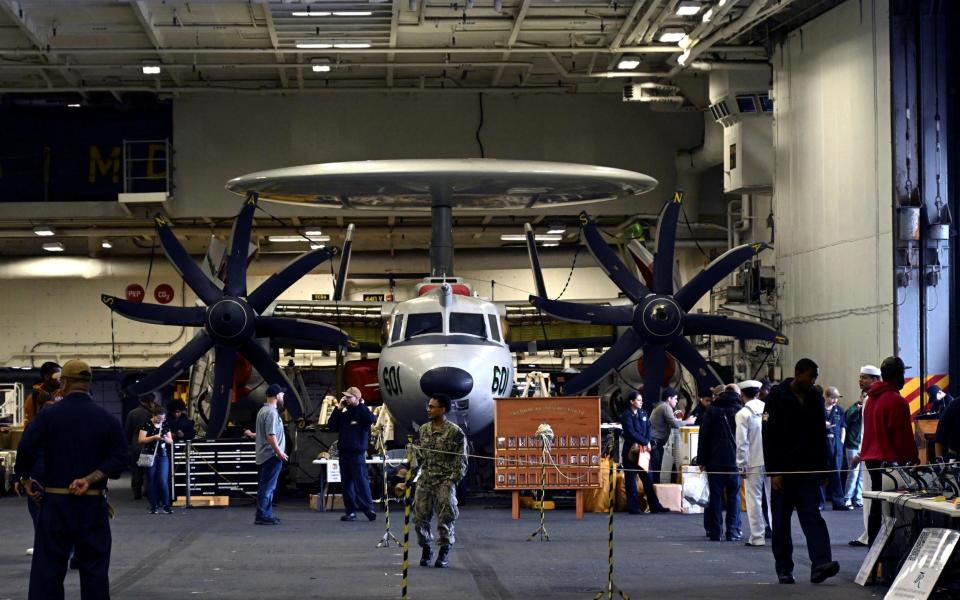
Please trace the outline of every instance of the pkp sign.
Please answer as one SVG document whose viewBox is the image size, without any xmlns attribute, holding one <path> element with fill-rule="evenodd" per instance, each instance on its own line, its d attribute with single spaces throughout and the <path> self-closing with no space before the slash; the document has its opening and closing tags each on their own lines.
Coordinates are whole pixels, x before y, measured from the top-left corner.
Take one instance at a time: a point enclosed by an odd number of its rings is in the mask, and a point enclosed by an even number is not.
<svg viewBox="0 0 960 600">
<path fill-rule="evenodd" d="M 155 289 L 154 296 L 157 301 L 162 304 L 170 303 L 174 298 L 174 289 L 168 284 L 160 284 Z"/>
<path fill-rule="evenodd" d="M 125 292 L 127 300 L 134 302 L 142 302 L 145 296 L 145 291 L 143 287 L 138 284 L 134 284 L 127 285 Z"/>
</svg>

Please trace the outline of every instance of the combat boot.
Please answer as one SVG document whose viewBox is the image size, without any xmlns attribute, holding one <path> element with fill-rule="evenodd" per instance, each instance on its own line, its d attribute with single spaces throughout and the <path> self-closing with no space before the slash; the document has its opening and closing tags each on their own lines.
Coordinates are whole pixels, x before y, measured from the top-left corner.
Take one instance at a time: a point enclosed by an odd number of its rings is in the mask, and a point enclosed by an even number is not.
<svg viewBox="0 0 960 600">
<path fill-rule="evenodd" d="M 433 558 L 433 554 L 432 547 L 428 545 L 422 547 L 422 552 L 420 562 L 420 566 L 428 566 Z"/>
<path fill-rule="evenodd" d="M 438 554 L 437 559 L 434 565 L 437 568 L 445 568 L 449 567 L 449 558 L 450 546 L 440 546 Z"/>
</svg>

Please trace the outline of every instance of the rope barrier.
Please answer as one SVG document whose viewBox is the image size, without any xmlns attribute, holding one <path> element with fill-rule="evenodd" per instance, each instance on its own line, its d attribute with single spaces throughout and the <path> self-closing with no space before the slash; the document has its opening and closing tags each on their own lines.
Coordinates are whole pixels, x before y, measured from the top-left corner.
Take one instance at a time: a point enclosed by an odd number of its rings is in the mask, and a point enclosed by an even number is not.
<svg viewBox="0 0 960 600">
<path fill-rule="evenodd" d="M 408 440 L 406 457 L 408 468 L 405 475 L 404 481 L 405 485 L 404 502 L 404 521 L 403 534 L 402 583 L 402 591 L 401 600 L 408 600 L 408 581 L 409 559 L 410 517 L 411 512 L 410 497 L 410 485 L 411 473 L 413 469 L 409 467 L 412 463 L 412 453 L 413 449 L 412 442 L 412 436 L 408 436 Z"/>
<path fill-rule="evenodd" d="M 609 492 L 608 515 L 608 574 L 606 587 L 595 594 L 594 600 L 599 600 L 605 595 L 609 598 L 613 599 L 615 591 L 623 600 L 629 600 L 629 596 L 619 588 L 616 585 L 613 580 L 614 536 L 615 482 L 615 470 L 616 462 L 612 457 L 609 461 Z M 613 432 L 609 432 L 608 437 L 608 455 L 613 457 L 614 441 Z"/>
<path fill-rule="evenodd" d="M 385 445 L 381 436 L 380 440 L 381 454 L 383 473 L 383 498 L 384 508 L 385 530 L 383 535 L 377 544 L 377 548 L 387 548 L 391 547 L 391 542 L 395 542 L 399 547 L 403 544 L 392 534 L 390 522 L 390 499 L 388 485 L 388 466 Z M 410 470 L 408 465 L 408 472 Z"/>
</svg>

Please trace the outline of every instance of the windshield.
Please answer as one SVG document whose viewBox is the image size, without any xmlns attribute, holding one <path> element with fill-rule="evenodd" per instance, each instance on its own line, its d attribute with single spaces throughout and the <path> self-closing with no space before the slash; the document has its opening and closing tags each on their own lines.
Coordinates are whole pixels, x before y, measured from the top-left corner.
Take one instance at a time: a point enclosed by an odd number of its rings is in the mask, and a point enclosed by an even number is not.
<svg viewBox="0 0 960 600">
<path fill-rule="evenodd" d="M 409 338 L 417 335 L 442 333 L 442 314 L 438 312 L 436 313 L 416 313 L 407 315 L 406 337 Z"/>
<path fill-rule="evenodd" d="M 473 335 L 481 337 L 486 337 L 486 333 L 484 315 L 480 313 L 473 313 L 451 312 L 449 326 L 450 333 L 457 333 Z"/>
</svg>

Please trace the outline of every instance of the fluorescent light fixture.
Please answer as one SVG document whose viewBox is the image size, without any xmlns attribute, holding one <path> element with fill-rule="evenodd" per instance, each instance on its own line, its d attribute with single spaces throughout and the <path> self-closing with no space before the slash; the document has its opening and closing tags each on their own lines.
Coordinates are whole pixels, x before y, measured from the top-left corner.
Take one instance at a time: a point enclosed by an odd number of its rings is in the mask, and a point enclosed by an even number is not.
<svg viewBox="0 0 960 600">
<path fill-rule="evenodd" d="M 562 223 L 555 223 L 548 225 L 548 229 L 547 234 L 555 235 L 556 234 L 562 234 L 566 232 L 566 226 Z"/>
<path fill-rule="evenodd" d="M 310 249 L 313 250 L 321 249 L 325 247 L 325 245 L 321 243 L 311 243 L 310 245 Z"/>
<path fill-rule="evenodd" d="M 676 14 L 679 16 L 692 16 L 698 14 L 702 7 L 700 2 L 692 0 L 683 0 L 676 6 Z"/>
<path fill-rule="evenodd" d="M 63 252 L 65 249 L 64 245 L 60 242 L 49 242 L 42 245 L 43 250 L 50 252 Z"/>
<path fill-rule="evenodd" d="M 559 246 L 559 242 L 544 242 L 546 243 L 541 244 L 541 246 L 546 247 L 554 247 Z"/>
<path fill-rule="evenodd" d="M 161 67 L 159 61 L 155 60 L 148 59 L 143 61 L 142 62 L 142 73 L 145 75 L 157 75 L 161 73 Z"/>
<path fill-rule="evenodd" d="M 333 14 L 334 16 L 349 17 L 354 17 L 371 16 L 373 12 L 369 11 L 334 11 Z"/>
<path fill-rule="evenodd" d="M 686 50 L 679 56 L 677 60 L 678 64 L 683 65 L 681 66 L 686 65 L 687 60 L 690 58 L 690 51 Z"/>
<path fill-rule="evenodd" d="M 372 44 L 364 42 L 352 42 L 348 43 L 335 43 L 333 47 L 340 49 L 361 49 L 370 48 Z"/>
<path fill-rule="evenodd" d="M 319 230 L 308 230 L 304 232 L 307 237 L 321 236 L 323 231 Z"/>
<path fill-rule="evenodd" d="M 326 17 L 332 14 L 328 11 L 311 11 L 308 5 L 307 11 L 294 11 L 290 14 L 295 17 Z"/>
<path fill-rule="evenodd" d="M 35 235 L 43 237 L 47 237 L 55 235 L 55 232 L 52 227 L 48 226 L 38 226 L 33 228 Z"/>
<path fill-rule="evenodd" d="M 332 69 L 329 59 L 323 58 L 316 58 L 311 60 L 312 68 L 313 72 L 328 72 Z"/>
<path fill-rule="evenodd" d="M 268 236 L 268 241 L 275 243 L 292 243 L 315 242 L 326 242 L 330 241 L 330 236 L 328 235 L 305 236 L 295 235 L 275 235 L 271 236 Z"/>
<path fill-rule="evenodd" d="M 103 240 L 100 246 L 104 249 L 110 249 L 113 247 L 111 242 L 108 240 Z"/>
<path fill-rule="evenodd" d="M 82 104 L 78 103 L 70 103 L 66 105 L 68 106 L 66 107 L 73 108 L 80 108 Z"/>
<path fill-rule="evenodd" d="M 693 45 L 693 41 L 689 35 L 684 35 L 677 43 L 678 47 L 685 50 L 689 48 Z"/>
<path fill-rule="evenodd" d="M 634 55 L 624 55 L 620 60 L 617 65 L 617 70 L 632 70 L 636 69 L 639 65 L 641 61 L 639 57 Z"/>
<path fill-rule="evenodd" d="M 712 18 L 714 14 L 714 8 L 709 8 L 704 14 L 702 18 L 702 22 L 706 23 L 710 21 Z"/>
<path fill-rule="evenodd" d="M 562 240 L 562 235 L 556 234 L 536 234 L 534 237 L 535 241 L 550 242 L 558 242 Z M 503 241 L 526 241 L 526 236 L 522 234 L 501 234 L 500 239 Z"/>
<path fill-rule="evenodd" d="M 319 42 L 299 41 L 295 44 L 298 49 L 328 49 L 333 47 L 333 43 L 323 42 Z"/>
<path fill-rule="evenodd" d="M 677 43 L 687 35 L 685 30 L 681 28 L 671 27 L 661 29 L 658 41 L 666 43 Z"/>
</svg>

